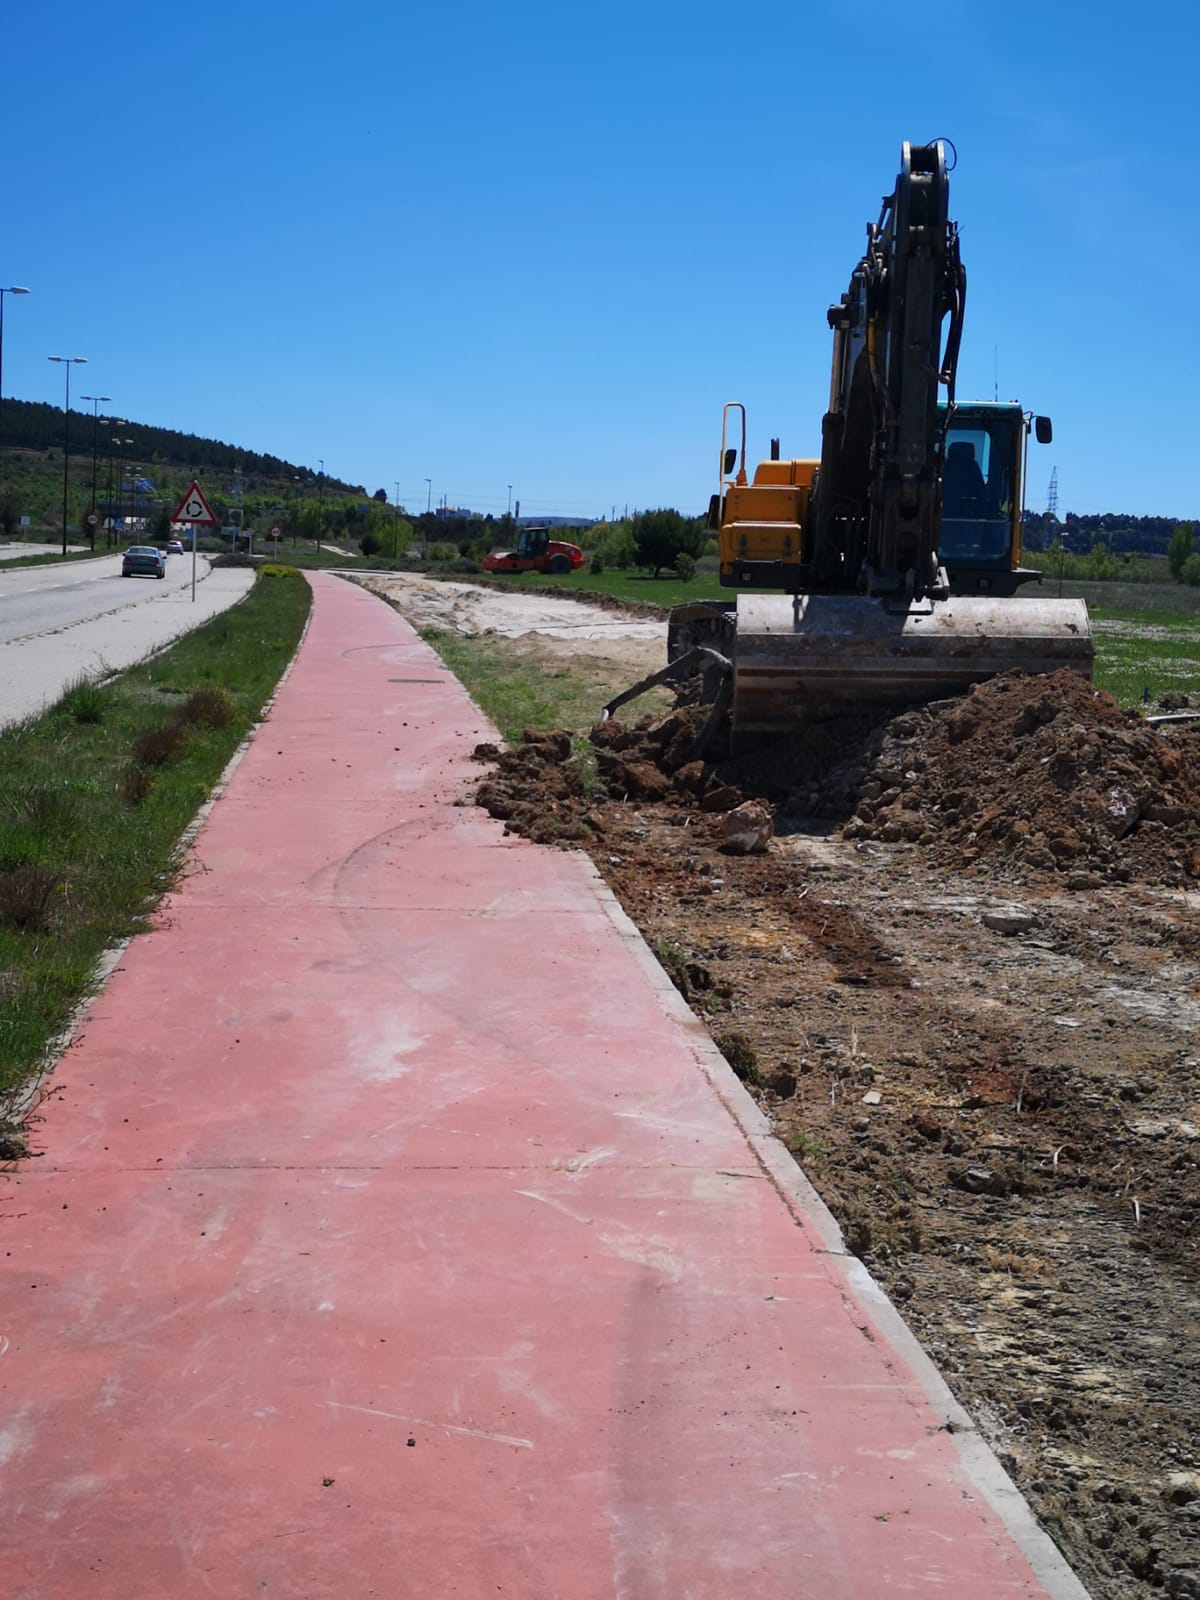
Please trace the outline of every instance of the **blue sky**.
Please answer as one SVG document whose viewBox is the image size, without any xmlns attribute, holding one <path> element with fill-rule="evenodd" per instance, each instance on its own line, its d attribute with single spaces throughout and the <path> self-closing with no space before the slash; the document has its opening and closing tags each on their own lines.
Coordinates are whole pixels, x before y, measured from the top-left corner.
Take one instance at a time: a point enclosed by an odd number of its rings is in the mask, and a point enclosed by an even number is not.
<svg viewBox="0 0 1200 1600">
<path fill-rule="evenodd" d="M 62 405 L 63 378 L 47 354 L 86 355 L 71 392 L 113 395 L 113 413 L 273 452 L 423 506 L 429 477 L 434 499 L 502 513 L 511 487 L 524 512 L 587 512 L 662 504 L 701 510 L 715 482 L 722 402 L 745 401 L 755 455 L 778 433 L 786 454 L 817 454 L 831 358 L 825 310 L 842 292 L 897 169 L 901 142 L 952 137 L 959 155 L 950 191 L 970 283 L 959 398 L 1012 398 L 1055 419 L 1054 445 L 1031 448 L 1028 503 L 1042 510 L 1052 467 L 1058 468 L 1061 510 L 1200 516 L 1194 442 L 1200 345 L 1192 295 L 1196 274 L 1200 12 L 1186 4 L 1042 3 L 764 4 L 611 0 L 598 5 L 265 4 L 67 4 L 13 9 L 0 32 L 0 85 L 6 121 L 0 282 L 32 289 L 5 302 L 4 393 Z"/>
</svg>

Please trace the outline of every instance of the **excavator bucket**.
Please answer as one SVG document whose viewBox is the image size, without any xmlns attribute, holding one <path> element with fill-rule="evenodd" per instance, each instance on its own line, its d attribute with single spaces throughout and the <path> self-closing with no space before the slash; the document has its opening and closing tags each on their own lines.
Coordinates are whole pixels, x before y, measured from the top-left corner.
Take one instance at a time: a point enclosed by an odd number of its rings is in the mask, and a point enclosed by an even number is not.
<svg viewBox="0 0 1200 1600">
<path fill-rule="evenodd" d="M 958 597 L 903 606 L 875 598 L 830 594 L 738 597 L 733 655 L 732 748 L 741 748 L 791 731 L 808 722 L 876 709 L 945 698 L 966 690 L 973 683 L 1013 669 L 1043 674 L 1068 666 L 1090 679 L 1094 655 L 1086 604 L 1076 600 Z"/>
</svg>

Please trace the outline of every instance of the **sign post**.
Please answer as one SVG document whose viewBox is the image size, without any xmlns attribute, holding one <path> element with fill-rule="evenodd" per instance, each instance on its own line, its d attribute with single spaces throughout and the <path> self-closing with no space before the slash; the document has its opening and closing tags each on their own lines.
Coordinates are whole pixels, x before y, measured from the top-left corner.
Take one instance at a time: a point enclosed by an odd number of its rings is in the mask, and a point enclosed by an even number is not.
<svg viewBox="0 0 1200 1600">
<path fill-rule="evenodd" d="M 173 522 L 188 523 L 191 527 L 192 561 L 192 601 L 195 602 L 197 553 L 196 546 L 196 530 L 198 526 L 218 526 L 217 520 L 198 484 L 194 480 L 172 518 Z"/>
</svg>

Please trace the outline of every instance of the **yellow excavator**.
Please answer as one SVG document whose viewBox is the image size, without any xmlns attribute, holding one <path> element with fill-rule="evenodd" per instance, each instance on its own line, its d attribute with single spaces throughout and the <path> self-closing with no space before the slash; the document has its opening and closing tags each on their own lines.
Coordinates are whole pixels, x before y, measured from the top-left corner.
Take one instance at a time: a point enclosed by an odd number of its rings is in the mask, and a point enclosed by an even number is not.
<svg viewBox="0 0 1200 1600">
<path fill-rule="evenodd" d="M 731 749 L 762 741 L 816 719 L 879 706 L 942 699 L 1007 669 L 1046 673 L 1067 665 L 1090 677 L 1094 651 L 1084 602 L 1035 598 L 1017 591 L 1040 574 L 1020 567 L 1024 469 L 1028 437 L 1049 443 L 1051 422 L 1012 405 L 957 402 L 955 388 L 966 295 L 957 224 L 950 220 L 945 142 L 902 147 L 901 170 L 842 298 L 828 313 L 833 335 L 832 383 L 818 458 L 785 460 L 773 439 L 770 457 L 747 476 L 745 407 L 735 402 L 724 408 L 719 489 L 709 506 L 709 527 L 718 535 L 722 586 L 777 591 L 676 608 L 670 618 L 666 679 L 702 669 L 717 687 L 717 710 L 730 716 Z"/>
</svg>

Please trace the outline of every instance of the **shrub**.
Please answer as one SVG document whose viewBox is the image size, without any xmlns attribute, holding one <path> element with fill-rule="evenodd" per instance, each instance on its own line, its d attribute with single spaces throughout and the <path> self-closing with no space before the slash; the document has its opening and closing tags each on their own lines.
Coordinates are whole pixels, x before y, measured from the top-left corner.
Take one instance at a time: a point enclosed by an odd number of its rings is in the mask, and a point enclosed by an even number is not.
<svg viewBox="0 0 1200 1600">
<path fill-rule="evenodd" d="M 59 884 L 59 876 L 47 868 L 36 864 L 27 864 L 0 873 L 0 924 L 22 930 L 45 927 L 51 898 Z"/>
<path fill-rule="evenodd" d="M 629 570 L 635 563 L 635 552 L 632 534 L 628 524 L 622 524 L 611 530 L 595 551 L 604 565 L 619 571 Z"/>
<path fill-rule="evenodd" d="M 194 691 L 188 698 L 179 714 L 180 719 L 187 723 L 212 728 L 226 726 L 235 719 L 236 709 L 233 700 L 226 690 L 215 686 L 207 686 Z"/>
<path fill-rule="evenodd" d="M 1181 570 L 1181 580 L 1187 585 L 1193 587 L 1200 587 L 1200 554 L 1192 554 L 1185 561 Z"/>
<path fill-rule="evenodd" d="M 85 676 L 81 676 L 72 683 L 59 701 L 59 708 L 80 724 L 98 724 L 102 721 L 106 703 L 106 696 L 103 690 Z"/>
<path fill-rule="evenodd" d="M 6 786 L 0 793 L 0 824 L 12 823 L 19 829 L 30 829 L 42 834 L 54 834 L 62 838 L 78 832 L 83 821 L 78 798 L 63 783 L 43 782 L 20 787 Z"/>
<path fill-rule="evenodd" d="M 383 547 L 380 539 L 372 531 L 366 531 L 359 540 L 359 546 L 362 554 L 368 558 L 381 552 Z"/>
<path fill-rule="evenodd" d="M 123 772 L 119 781 L 119 788 L 123 802 L 131 807 L 142 804 L 148 796 L 153 785 L 153 774 L 145 767 L 130 764 Z"/>
<path fill-rule="evenodd" d="M 696 563 L 693 557 L 686 552 L 682 551 L 675 557 L 674 568 L 677 575 L 684 583 L 690 582 L 694 579 L 696 572 Z"/>
<path fill-rule="evenodd" d="M 186 741 L 186 728 L 181 719 L 173 719 L 157 728 L 145 731 L 134 741 L 132 753 L 134 762 L 141 767 L 163 767 L 178 755 Z"/>
<path fill-rule="evenodd" d="M 596 550 L 592 556 L 590 562 L 590 569 L 593 574 L 599 575 L 604 572 L 605 565 L 602 551 Z"/>
</svg>

